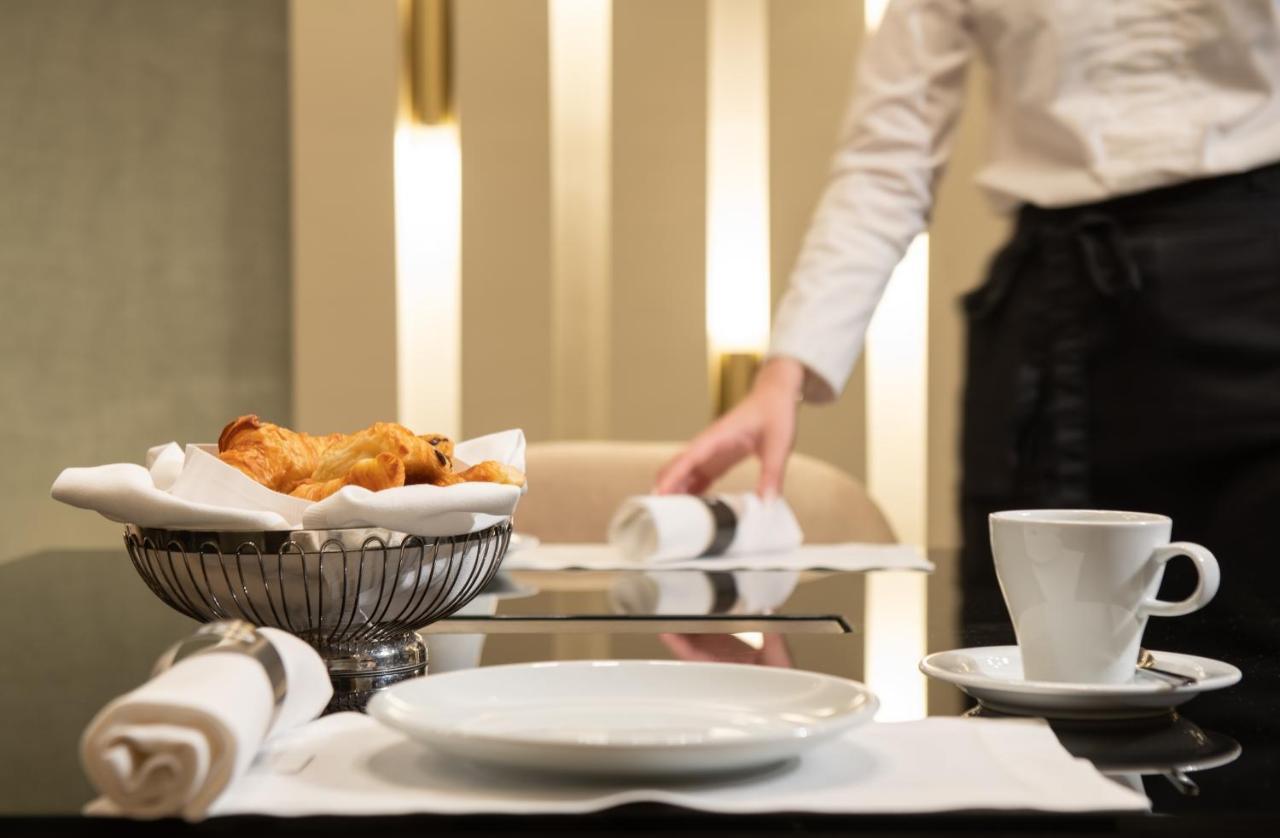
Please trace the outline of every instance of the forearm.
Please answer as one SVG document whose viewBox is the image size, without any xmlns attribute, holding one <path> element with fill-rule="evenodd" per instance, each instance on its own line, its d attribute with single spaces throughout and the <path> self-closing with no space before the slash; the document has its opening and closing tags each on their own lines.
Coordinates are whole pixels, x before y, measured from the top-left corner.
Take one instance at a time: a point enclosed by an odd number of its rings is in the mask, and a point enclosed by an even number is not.
<svg viewBox="0 0 1280 838">
<path fill-rule="evenodd" d="M 799 401 L 802 397 L 804 384 L 807 372 L 803 363 L 799 360 L 784 356 L 777 356 L 767 359 L 758 372 L 752 390 L 756 392 L 774 395 L 792 401 Z"/>
<path fill-rule="evenodd" d="M 776 315 L 769 356 L 793 358 L 806 368 L 805 397 L 815 401 L 827 401 L 838 395 L 860 353 L 869 321 L 892 273 L 913 238 L 925 228 L 932 207 L 934 187 L 948 156 L 963 94 L 964 73 L 971 51 L 965 2 L 961 0 L 900 0 L 891 5 L 880 32 L 871 40 L 862 61 L 842 140 L 833 159 L 832 172 L 804 241 L 787 292 Z"/>
</svg>

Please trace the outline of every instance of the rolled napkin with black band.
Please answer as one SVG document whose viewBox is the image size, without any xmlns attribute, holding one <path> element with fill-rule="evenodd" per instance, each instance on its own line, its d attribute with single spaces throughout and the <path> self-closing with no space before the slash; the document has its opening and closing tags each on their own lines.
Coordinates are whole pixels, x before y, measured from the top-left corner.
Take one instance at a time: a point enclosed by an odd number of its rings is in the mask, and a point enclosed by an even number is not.
<svg viewBox="0 0 1280 838">
<path fill-rule="evenodd" d="M 802 532 L 787 502 L 780 497 L 765 501 L 752 492 L 701 497 L 690 495 L 649 495 L 630 497 L 620 506 L 609 526 L 608 540 L 626 558 L 639 562 L 658 562 L 727 555 L 778 552 L 796 549 L 803 541 Z"/>
<path fill-rule="evenodd" d="M 208 625 L 164 654 L 157 665 L 158 672 L 149 682 L 107 704 L 92 720 L 81 738 L 81 760 L 88 778 L 103 797 L 89 805 L 89 812 L 147 818 L 178 816 L 191 820 L 202 818 L 223 790 L 247 769 L 267 738 L 317 718 L 333 694 L 324 662 L 308 644 L 285 632 L 234 621 Z"/>
</svg>

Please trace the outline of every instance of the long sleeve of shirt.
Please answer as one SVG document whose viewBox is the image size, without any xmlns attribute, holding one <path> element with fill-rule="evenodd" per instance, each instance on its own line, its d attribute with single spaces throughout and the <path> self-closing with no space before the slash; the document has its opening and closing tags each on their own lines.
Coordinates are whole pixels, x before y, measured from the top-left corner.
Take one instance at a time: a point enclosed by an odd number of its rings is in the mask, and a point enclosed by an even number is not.
<svg viewBox="0 0 1280 838">
<path fill-rule="evenodd" d="M 964 3 L 956 0 L 910 0 L 892 3 L 861 56 L 855 88 L 827 185 L 805 239 L 787 291 L 778 310 L 769 355 L 795 358 L 807 368 L 805 398 L 815 401 L 830 401 L 841 391 L 860 353 L 868 323 L 890 276 L 911 241 L 927 224 L 936 185 L 949 154 L 964 93 L 964 77 L 973 49 Z"/>
<path fill-rule="evenodd" d="M 976 180 L 1002 210 L 1026 203 L 1047 207 L 1079 205 L 1194 179 L 1247 170 L 1280 160 L 1280 3 L 1275 0 L 1135 0 L 1089 3 L 1074 0 L 891 0 L 880 28 L 864 49 L 850 109 L 828 182 L 776 318 L 770 355 L 794 357 L 807 367 L 806 397 L 818 401 L 834 398 L 843 386 L 862 347 L 868 322 L 891 274 L 913 237 L 925 227 L 938 177 L 947 159 L 963 95 L 965 68 L 978 52 L 992 68 L 989 158 Z"/>
</svg>

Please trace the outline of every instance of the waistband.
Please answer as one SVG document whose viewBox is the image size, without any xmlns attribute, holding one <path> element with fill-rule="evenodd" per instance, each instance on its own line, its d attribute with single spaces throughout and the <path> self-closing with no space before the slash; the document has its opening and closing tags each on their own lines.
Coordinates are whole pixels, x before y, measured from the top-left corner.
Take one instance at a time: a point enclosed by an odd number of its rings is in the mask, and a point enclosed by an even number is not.
<svg viewBox="0 0 1280 838">
<path fill-rule="evenodd" d="M 1201 225 L 1230 219 L 1236 213 L 1251 213 L 1265 207 L 1280 212 L 1280 162 L 1247 171 L 1203 178 L 1092 203 L 1054 208 L 1025 205 L 1018 212 L 1017 226 L 1044 229 L 1065 229 L 1074 222 L 1087 217 L 1106 217 L 1125 226 L 1135 226 L 1187 223 Z"/>
</svg>

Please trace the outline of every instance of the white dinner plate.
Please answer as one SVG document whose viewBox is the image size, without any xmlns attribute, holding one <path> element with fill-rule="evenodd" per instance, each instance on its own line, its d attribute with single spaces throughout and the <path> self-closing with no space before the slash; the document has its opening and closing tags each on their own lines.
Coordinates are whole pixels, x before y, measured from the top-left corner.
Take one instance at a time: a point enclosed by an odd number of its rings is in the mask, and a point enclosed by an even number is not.
<svg viewBox="0 0 1280 838">
<path fill-rule="evenodd" d="M 840 678 L 797 670 L 744 665 L 671 661 L 569 661 L 485 667 L 404 681 L 373 697 L 367 712 L 385 724 L 448 754 L 487 764 L 540 771 L 639 776 L 746 770 L 787 760 L 873 717 L 879 701 L 863 684 Z"/>
<path fill-rule="evenodd" d="M 1234 684 L 1242 678 L 1240 670 L 1229 664 L 1208 658 L 1168 652 L 1152 651 L 1156 667 L 1197 678 L 1194 684 L 1178 685 L 1156 674 L 1135 671 L 1134 681 L 1122 684 L 1104 684 L 1031 681 L 1023 679 L 1021 655 L 1018 646 L 994 646 L 955 650 L 928 655 L 920 662 L 920 669 L 927 675 L 956 685 L 987 707 L 1001 712 L 1069 719 L 1133 718 L 1164 713 L 1206 691 L 1220 689 Z"/>
</svg>

